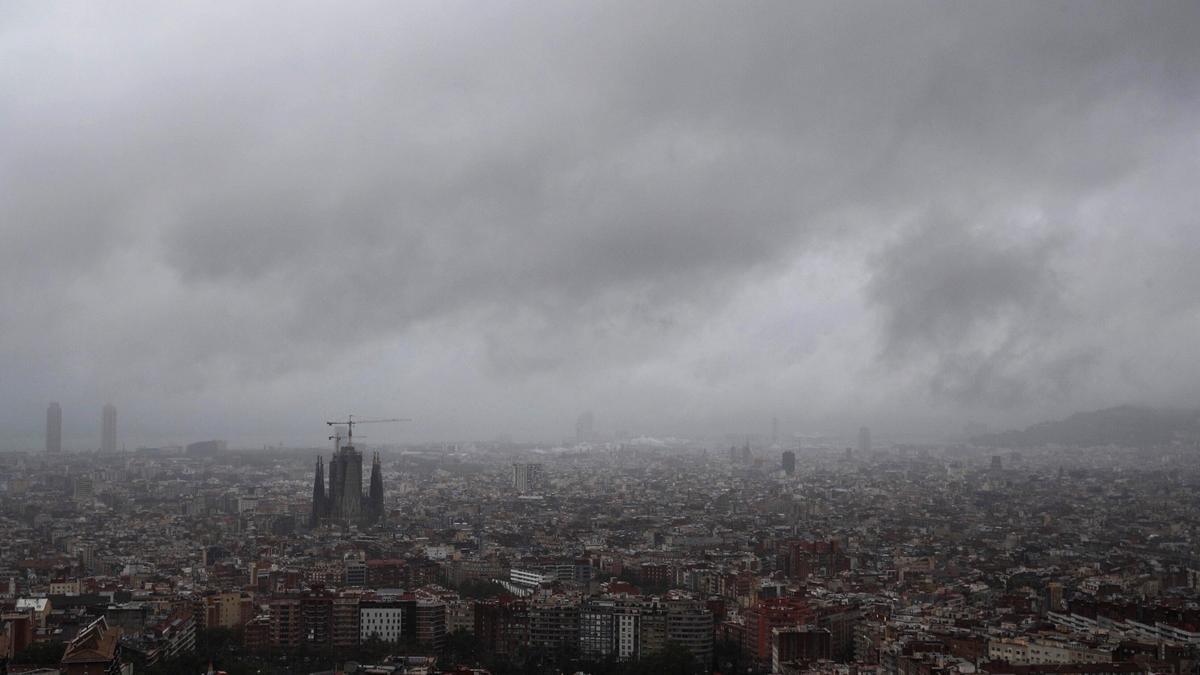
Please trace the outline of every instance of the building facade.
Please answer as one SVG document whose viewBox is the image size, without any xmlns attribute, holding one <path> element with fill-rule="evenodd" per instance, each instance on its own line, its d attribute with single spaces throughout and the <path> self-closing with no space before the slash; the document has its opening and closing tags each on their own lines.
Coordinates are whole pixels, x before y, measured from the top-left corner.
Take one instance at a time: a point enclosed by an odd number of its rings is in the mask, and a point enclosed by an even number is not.
<svg viewBox="0 0 1200 675">
<path fill-rule="evenodd" d="M 117 424 L 117 409 L 111 404 L 107 404 L 103 407 L 102 414 L 102 436 L 101 451 L 107 453 L 112 453 L 116 452 Z"/>
<path fill-rule="evenodd" d="M 537 491 L 542 486 L 543 468 L 540 463 L 513 463 L 512 486 L 518 492 L 524 493 Z"/>
<path fill-rule="evenodd" d="M 393 601 L 365 601 L 360 604 L 359 611 L 360 641 L 364 642 L 374 639 L 390 642 L 400 642 L 416 639 L 416 600 L 395 600 Z"/>
</svg>

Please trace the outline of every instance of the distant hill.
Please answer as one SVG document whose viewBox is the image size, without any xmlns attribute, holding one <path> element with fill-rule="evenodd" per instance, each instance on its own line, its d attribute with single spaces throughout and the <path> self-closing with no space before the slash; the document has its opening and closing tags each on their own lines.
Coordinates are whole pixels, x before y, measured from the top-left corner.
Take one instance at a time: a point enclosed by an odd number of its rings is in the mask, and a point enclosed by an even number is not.
<svg viewBox="0 0 1200 675">
<path fill-rule="evenodd" d="M 1120 406 L 1097 411 L 1077 413 L 1063 420 L 1038 423 L 1023 430 L 1013 430 L 973 437 L 970 442 L 977 445 L 1014 448 L 1029 448 L 1050 445 L 1077 446 L 1117 445 L 1129 447 L 1148 447 L 1168 444 L 1177 441 L 1195 441 L 1200 438 L 1200 410 L 1159 409 L 1134 406 Z"/>
</svg>

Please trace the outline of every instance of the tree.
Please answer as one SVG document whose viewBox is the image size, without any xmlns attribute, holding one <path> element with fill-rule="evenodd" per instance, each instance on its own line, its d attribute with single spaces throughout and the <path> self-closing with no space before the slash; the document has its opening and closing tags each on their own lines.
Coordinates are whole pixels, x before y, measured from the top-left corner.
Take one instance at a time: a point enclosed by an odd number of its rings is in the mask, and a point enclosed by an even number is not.
<svg viewBox="0 0 1200 675">
<path fill-rule="evenodd" d="M 66 648 L 65 643 L 54 641 L 39 641 L 33 643 L 13 657 L 12 664 L 45 665 L 52 665 L 56 666 L 60 663 Z"/>
<path fill-rule="evenodd" d="M 447 635 L 444 653 L 450 665 L 460 664 L 473 665 L 477 664 L 486 656 L 484 647 L 475 637 L 472 633 L 460 628 Z"/>
</svg>

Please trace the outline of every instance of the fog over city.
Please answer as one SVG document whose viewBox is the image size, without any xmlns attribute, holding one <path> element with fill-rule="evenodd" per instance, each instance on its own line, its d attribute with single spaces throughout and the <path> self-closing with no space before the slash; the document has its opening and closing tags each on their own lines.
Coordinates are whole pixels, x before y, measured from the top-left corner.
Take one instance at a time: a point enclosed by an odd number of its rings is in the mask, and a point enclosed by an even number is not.
<svg viewBox="0 0 1200 675">
<path fill-rule="evenodd" d="M 380 442 L 507 437 L 551 441 L 572 435 L 578 414 L 594 410 L 596 428 L 660 437 L 766 433 L 777 416 L 782 434 L 852 435 L 865 424 L 879 437 L 945 438 L 973 421 L 997 430 L 1125 403 L 1200 407 L 1200 39 L 1200 2 L 1094 3 L 466 3 L 5 3 L 0 6 L 0 362 L 0 450 L 42 448 L 48 401 L 61 402 L 64 448 L 99 448 L 102 404 L 120 409 L 120 443 L 130 447 L 224 437 L 232 446 L 324 444 L 324 420 L 350 412 L 415 420 L 363 432 Z"/>
</svg>

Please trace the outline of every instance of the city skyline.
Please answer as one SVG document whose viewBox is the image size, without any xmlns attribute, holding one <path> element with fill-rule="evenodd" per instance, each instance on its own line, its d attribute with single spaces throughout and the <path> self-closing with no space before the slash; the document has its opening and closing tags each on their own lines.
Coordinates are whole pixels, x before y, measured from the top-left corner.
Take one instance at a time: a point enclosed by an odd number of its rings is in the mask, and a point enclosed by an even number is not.
<svg viewBox="0 0 1200 675">
<path fill-rule="evenodd" d="M 0 218 L 0 673 L 55 675 L 1200 675 L 1200 80 L 1200 0 L 1105 1 L 811 0 L 796 2 L 361 0 L 110 2 L 0 2 Z"/>
</svg>

